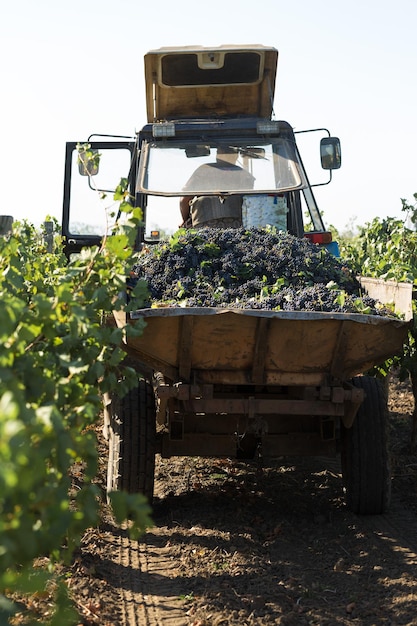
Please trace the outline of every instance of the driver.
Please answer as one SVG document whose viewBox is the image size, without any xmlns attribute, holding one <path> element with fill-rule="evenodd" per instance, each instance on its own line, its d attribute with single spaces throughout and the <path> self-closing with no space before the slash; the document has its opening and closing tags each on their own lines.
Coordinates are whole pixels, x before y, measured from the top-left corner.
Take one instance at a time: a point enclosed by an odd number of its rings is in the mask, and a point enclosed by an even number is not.
<svg viewBox="0 0 417 626">
<path fill-rule="evenodd" d="M 184 191 L 189 193 L 181 198 L 180 207 L 183 222 L 181 226 L 197 228 L 203 227 L 226 228 L 236 228 L 242 225 L 242 204 L 243 198 L 242 194 L 211 196 L 198 196 L 190 193 L 194 189 L 199 191 L 204 190 L 220 189 L 225 191 L 230 190 L 253 188 L 254 178 L 248 171 L 237 165 L 238 149 L 227 146 L 219 146 L 217 150 L 216 162 L 204 164 L 197 168 L 184 187 Z"/>
</svg>

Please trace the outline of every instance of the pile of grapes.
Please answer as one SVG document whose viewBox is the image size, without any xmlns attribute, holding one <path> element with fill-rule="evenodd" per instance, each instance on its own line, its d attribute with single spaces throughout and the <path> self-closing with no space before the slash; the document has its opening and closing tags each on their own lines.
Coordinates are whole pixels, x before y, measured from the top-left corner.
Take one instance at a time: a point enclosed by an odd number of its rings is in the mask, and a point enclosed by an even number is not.
<svg viewBox="0 0 417 626">
<path fill-rule="evenodd" d="M 258 228 L 220 229 L 205 228 L 197 230 L 180 230 L 167 242 L 162 242 L 145 248 L 133 270 L 130 285 L 139 279 L 147 282 L 149 294 L 149 306 L 219 307 L 228 308 L 301 311 L 348 312 L 385 315 L 389 313 L 372 299 L 361 293 L 359 284 L 352 272 L 339 260 L 323 248 L 287 233 Z"/>
</svg>

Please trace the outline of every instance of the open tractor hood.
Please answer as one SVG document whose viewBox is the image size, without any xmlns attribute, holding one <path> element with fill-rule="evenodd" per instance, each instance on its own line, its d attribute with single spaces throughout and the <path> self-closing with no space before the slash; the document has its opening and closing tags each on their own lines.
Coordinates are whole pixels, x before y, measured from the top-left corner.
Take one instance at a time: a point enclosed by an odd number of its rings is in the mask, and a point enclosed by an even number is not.
<svg viewBox="0 0 417 626">
<path fill-rule="evenodd" d="M 166 47 L 148 52 L 144 57 L 145 67 L 147 118 L 149 123 L 168 120 L 237 117 L 249 117 L 270 118 L 272 113 L 278 56 L 278 52 L 275 48 L 258 45 L 242 46 L 225 45 L 214 48 L 197 46 L 181 47 Z"/>
</svg>

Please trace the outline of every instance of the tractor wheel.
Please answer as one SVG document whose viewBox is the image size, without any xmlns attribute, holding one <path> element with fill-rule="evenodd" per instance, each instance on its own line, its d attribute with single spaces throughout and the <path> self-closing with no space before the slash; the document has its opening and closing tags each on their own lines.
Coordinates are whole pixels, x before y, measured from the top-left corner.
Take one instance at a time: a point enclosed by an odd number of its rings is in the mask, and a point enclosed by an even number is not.
<svg viewBox="0 0 417 626">
<path fill-rule="evenodd" d="M 151 502 L 153 497 L 155 462 L 156 428 L 156 413 L 154 392 L 151 383 L 141 379 L 137 388 L 131 390 L 121 398 L 113 396 L 110 409 L 108 470 L 107 475 L 107 492 L 118 490 L 123 490 L 129 493 L 143 493 Z"/>
<path fill-rule="evenodd" d="M 390 466 L 388 448 L 387 400 L 385 391 L 380 381 L 372 377 L 360 376 L 352 380 L 353 385 L 364 390 L 365 398 L 359 409 L 351 428 L 341 427 L 341 458 L 346 502 L 349 509 L 358 514 L 382 514 L 389 508 L 391 493 L 391 487 Z"/>
</svg>

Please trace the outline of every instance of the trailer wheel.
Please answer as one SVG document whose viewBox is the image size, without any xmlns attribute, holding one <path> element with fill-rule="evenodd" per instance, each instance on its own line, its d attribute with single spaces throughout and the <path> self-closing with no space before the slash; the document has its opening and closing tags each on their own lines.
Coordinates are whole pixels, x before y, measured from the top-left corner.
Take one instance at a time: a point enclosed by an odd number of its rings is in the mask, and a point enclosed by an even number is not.
<svg viewBox="0 0 417 626">
<path fill-rule="evenodd" d="M 349 509 L 358 514 L 383 514 L 388 508 L 390 503 L 391 489 L 390 464 L 388 450 L 388 441 L 387 404 L 385 391 L 380 381 L 372 377 L 362 376 L 352 379 L 353 386 L 364 389 L 365 398 L 359 409 L 353 424 L 351 428 L 341 427 L 341 458 L 346 502 Z"/>
<path fill-rule="evenodd" d="M 110 408 L 108 471 L 107 472 L 107 492 L 118 490 L 122 490 L 132 493 L 141 492 L 152 502 L 154 483 L 156 435 L 156 413 L 154 392 L 151 383 L 141 379 L 137 388 L 131 390 L 121 398 L 113 396 Z"/>
</svg>

